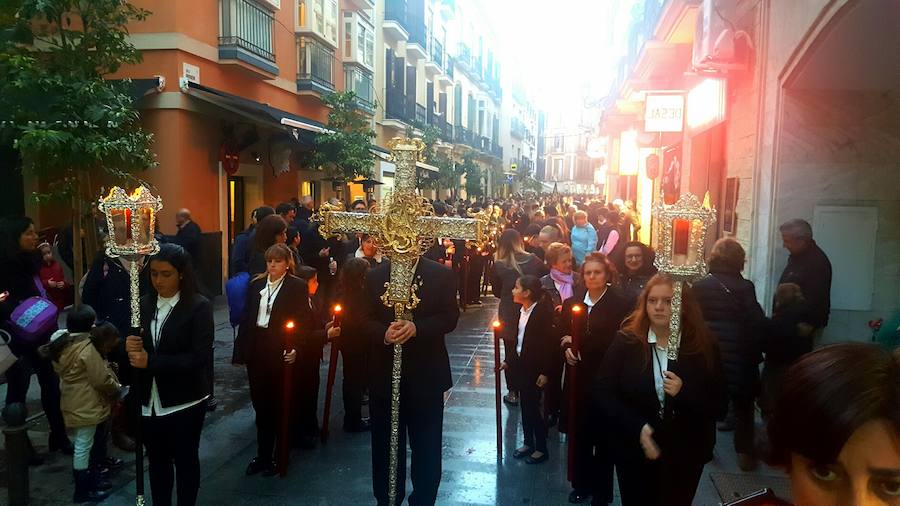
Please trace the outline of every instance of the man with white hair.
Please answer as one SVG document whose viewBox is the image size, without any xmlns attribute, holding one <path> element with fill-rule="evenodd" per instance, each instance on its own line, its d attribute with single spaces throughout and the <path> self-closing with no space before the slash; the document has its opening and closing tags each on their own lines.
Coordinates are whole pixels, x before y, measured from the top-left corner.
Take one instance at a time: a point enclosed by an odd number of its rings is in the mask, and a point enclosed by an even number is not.
<svg viewBox="0 0 900 506">
<path fill-rule="evenodd" d="M 807 221 L 800 219 L 792 219 L 779 226 L 784 246 L 790 253 L 787 264 L 779 280 L 779 284 L 792 283 L 798 284 L 809 307 L 808 323 L 816 328 L 815 337 L 821 336 L 821 332 L 828 323 L 830 308 L 830 293 L 832 277 L 832 266 L 826 255 L 817 245 L 813 238 L 812 228 Z"/>
<path fill-rule="evenodd" d="M 182 208 L 176 214 L 176 223 L 178 230 L 176 234 L 170 241 L 181 246 L 189 253 L 193 262 L 194 266 L 198 265 L 198 259 L 199 248 L 202 232 L 198 224 L 192 221 L 190 209 Z"/>
</svg>

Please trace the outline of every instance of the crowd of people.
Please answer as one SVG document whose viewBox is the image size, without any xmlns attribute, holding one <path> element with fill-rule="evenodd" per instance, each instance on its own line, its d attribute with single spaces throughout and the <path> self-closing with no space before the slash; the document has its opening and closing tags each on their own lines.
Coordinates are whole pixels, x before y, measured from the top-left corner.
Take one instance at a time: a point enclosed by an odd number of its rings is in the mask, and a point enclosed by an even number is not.
<svg viewBox="0 0 900 506">
<path fill-rule="evenodd" d="M 511 455 L 535 466 L 550 460 L 548 433 L 554 426 L 569 439 L 569 503 L 611 504 L 616 476 L 623 505 L 691 504 L 705 464 L 712 459 L 717 430 L 732 431 L 741 469 L 752 470 L 761 455 L 788 469 L 805 504 L 849 504 L 846 493 L 896 497 L 900 451 L 888 444 L 900 435 L 900 367 L 897 356 L 868 345 L 831 346 L 812 352 L 828 322 L 831 267 L 804 220 L 790 220 L 779 229 L 790 258 L 779 281 L 770 318 L 757 301 L 754 284 L 741 276 L 746 253 L 734 238 L 718 239 L 708 258 L 710 274 L 683 287 L 680 336 L 669 335 L 675 280 L 654 267 L 655 251 L 640 240 L 641 222 L 633 204 L 554 196 L 476 202 L 433 201 L 437 216 L 462 216 L 488 209 L 498 234 L 482 245 L 438 237 L 415 268 L 420 302 L 411 321 L 398 320 L 379 300 L 390 274 L 390 261 L 369 235 L 320 236 L 312 197 L 254 209 L 248 229 L 238 234 L 231 249 L 226 287 L 231 323 L 237 328 L 232 363 L 245 368 L 257 429 L 257 454 L 246 466 L 246 475 L 285 474 L 292 448 L 313 448 L 320 439 L 319 396 L 322 355 L 327 342 L 339 350 L 343 366 L 344 431 L 372 431 L 373 490 L 378 504 L 388 504 L 388 462 L 392 344 L 406 344 L 400 395 L 414 401 L 402 403 L 400 501 L 404 497 L 407 433 L 412 454 L 412 504 L 434 504 L 439 484 L 443 392 L 452 386 L 444 336 L 455 328 L 460 306 L 479 305 L 488 284 L 498 300 L 507 404 L 521 406 L 524 441 Z M 81 284 L 83 304 L 68 310 L 65 329 L 49 328 L 27 334 L 12 315 L 35 298 L 48 300 L 61 313 L 73 287 L 64 280 L 48 246 L 40 242 L 30 218 L 0 219 L 0 316 L 18 360 L 7 372 L 7 405 L 24 401 L 32 373 L 37 375 L 50 430 L 49 449 L 73 455 L 74 501 L 100 501 L 108 495 L 108 476 L 123 464 L 106 453 L 107 440 L 130 452 L 139 426 L 149 461 L 150 486 L 154 504 L 196 503 L 200 484 L 199 444 L 205 414 L 215 407 L 212 350 L 215 324 L 210 300 L 200 292 L 194 267 L 199 230 L 184 209 L 178 213 L 179 232 L 141 266 L 141 327 L 130 328 L 128 260 L 98 254 Z M 768 425 L 768 443 L 761 448 L 754 430 L 757 404 Z M 374 203 L 357 199 L 348 206 L 353 212 L 369 213 Z M 876 459 L 858 448 L 860 444 L 883 444 Z M 675 337 L 681 342 L 677 360 L 669 360 L 668 345 Z M 815 427 L 806 426 L 807 413 L 821 415 Z M 858 489 L 867 472 L 875 485 Z M 354 317 L 339 319 L 335 304 Z M 883 464 L 872 472 L 868 458 Z M 30 465 L 42 459 L 32 450 Z"/>
</svg>

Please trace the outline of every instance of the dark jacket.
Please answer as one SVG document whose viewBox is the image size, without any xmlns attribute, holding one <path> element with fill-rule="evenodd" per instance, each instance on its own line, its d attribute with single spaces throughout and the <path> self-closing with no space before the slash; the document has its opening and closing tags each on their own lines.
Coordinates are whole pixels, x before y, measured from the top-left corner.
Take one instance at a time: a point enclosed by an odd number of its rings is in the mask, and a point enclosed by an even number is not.
<svg viewBox="0 0 900 506">
<path fill-rule="evenodd" d="M 343 292 L 339 293 L 337 299 L 342 306 L 342 314 L 340 323 L 341 335 L 335 340 L 341 351 L 348 354 L 366 354 L 369 349 L 369 340 L 366 334 L 366 323 L 370 309 L 367 295 L 365 290 L 355 290 L 349 293 Z"/>
<path fill-rule="evenodd" d="M 416 293 L 421 300 L 412 312 L 412 319 L 418 333 L 403 346 L 402 363 L 401 395 L 413 398 L 430 396 L 444 392 L 452 386 L 449 359 L 445 343 L 445 335 L 456 328 L 459 312 L 456 299 L 457 277 L 454 272 L 431 260 L 420 257 L 413 282 L 420 285 Z M 389 398 L 391 387 L 391 374 L 393 359 L 393 346 L 384 345 L 384 336 L 389 324 L 395 320 L 394 311 L 383 304 L 381 297 L 390 278 L 390 265 L 383 265 L 370 271 L 367 278 L 367 293 L 370 310 L 366 322 L 366 333 L 370 340 L 369 370 L 372 393 L 385 398 Z"/>
<path fill-rule="evenodd" d="M 230 257 L 230 271 L 229 275 L 232 276 L 240 272 L 248 272 L 248 265 L 251 252 L 253 248 L 253 240 L 256 232 L 255 227 L 251 227 L 239 233 L 235 238 Z"/>
<path fill-rule="evenodd" d="M 550 375 L 556 367 L 559 347 L 554 326 L 554 310 L 551 302 L 546 298 L 536 303 L 525 327 L 521 354 L 505 357 L 510 369 L 512 383 L 522 388 L 526 385 L 533 385 L 540 374 Z M 519 331 L 517 318 L 514 335 L 516 339 Z M 515 342 L 511 349 L 515 350 Z"/>
<path fill-rule="evenodd" d="M 809 306 L 809 323 L 818 329 L 827 326 L 830 312 L 830 294 L 832 278 L 832 266 L 826 255 L 815 242 L 811 240 L 811 244 L 806 251 L 796 255 L 790 255 L 786 266 L 779 280 L 779 284 L 786 283 L 794 283 L 800 286 L 803 295 Z"/>
<path fill-rule="evenodd" d="M 753 395 L 757 393 L 759 378 L 758 366 L 762 359 L 759 342 L 767 324 L 766 317 L 756 299 L 754 284 L 739 274 L 716 271 L 693 283 L 692 288 L 702 310 L 704 319 L 718 341 L 725 377 L 730 392 L 734 395 Z"/>
<path fill-rule="evenodd" d="M 171 242 L 181 246 L 190 254 L 195 266 L 197 265 L 201 238 L 202 234 L 200 227 L 192 219 L 180 227 Z"/>
<path fill-rule="evenodd" d="M 232 364 L 245 364 L 249 361 L 260 359 L 269 364 L 280 362 L 284 348 L 284 338 L 286 337 L 292 349 L 301 350 L 301 343 L 306 341 L 313 328 L 313 316 L 308 301 L 307 283 L 289 273 L 273 303 L 268 328 L 270 332 L 264 332 L 255 324 L 259 315 L 260 293 L 266 286 L 267 278 L 262 278 L 251 283 L 248 292 L 243 321 L 240 325 L 234 344 Z M 295 322 L 294 331 L 285 336 L 287 321 Z"/>
<path fill-rule="evenodd" d="M 620 287 L 631 309 L 635 308 L 639 297 L 647 283 L 658 271 L 654 266 L 647 269 L 642 269 L 640 273 L 632 274 L 622 271 L 620 275 Z"/>
<path fill-rule="evenodd" d="M 789 306 L 776 308 L 766 332 L 763 333 L 760 345 L 761 349 L 765 354 L 766 365 L 777 365 L 788 367 L 803 355 L 812 351 L 813 345 L 813 338 L 811 329 L 802 329 L 801 324 L 809 322 L 809 311 L 805 302 Z"/>
<path fill-rule="evenodd" d="M 606 435 L 618 461 L 640 461 L 645 458 L 639 443 L 640 430 L 647 423 L 654 429 L 653 437 L 664 455 L 674 462 L 707 462 L 711 460 L 716 436 L 715 420 L 723 415 L 725 405 L 718 363 L 709 369 L 702 355 L 681 355 L 677 361 L 669 361 L 668 368 L 683 380 L 682 389 L 676 397 L 666 395 L 664 418 L 659 417 L 659 402 L 656 394 L 652 359 L 645 359 L 650 345 L 645 339 L 637 339 L 620 332 L 608 350 L 592 387 L 592 397 L 595 410 L 610 428 Z"/>
<path fill-rule="evenodd" d="M 541 260 L 529 253 L 519 259 L 520 272 L 502 262 L 494 261 L 493 266 L 493 273 L 491 283 L 493 294 L 500 299 L 498 311 L 498 318 L 503 325 L 501 333 L 504 339 L 510 339 L 516 337 L 511 333 L 515 327 L 515 322 L 518 317 L 521 306 L 512 301 L 512 290 L 516 281 L 521 275 L 532 275 L 540 277 L 546 274 L 546 268 Z"/>
<path fill-rule="evenodd" d="M 150 330 L 152 320 L 156 313 L 157 296 L 154 292 L 141 298 L 141 314 L 143 347 L 149 355 L 147 368 L 139 371 L 140 381 L 136 391 L 142 405 L 149 405 L 152 382 L 155 378 L 161 402 L 164 408 L 198 400 L 210 394 L 211 388 L 207 371 L 214 337 L 214 322 L 211 302 L 198 293 L 189 299 L 182 297 L 173 309 L 162 328 L 158 348 L 154 346 Z"/>
<path fill-rule="evenodd" d="M 130 287 L 130 274 L 119 261 L 104 254 L 97 257 L 86 276 L 83 287 L 82 296 L 83 303 L 90 305 L 95 311 L 99 320 L 106 321 L 114 325 L 122 336 L 127 336 L 131 326 Z M 143 295 L 149 291 L 150 282 L 149 277 L 149 269 L 142 268 L 139 278 L 139 293 Z"/>
<path fill-rule="evenodd" d="M 609 287 L 606 292 L 596 304 L 586 319 L 582 318 L 583 325 L 580 344 L 580 352 L 582 360 L 578 367 L 580 371 L 589 371 L 592 375 L 598 370 L 608 349 L 613 341 L 620 327 L 622 322 L 629 313 L 629 309 L 622 293 L 616 287 Z M 580 287 L 563 305 L 559 320 L 558 336 L 574 335 L 574 330 L 572 326 L 572 308 L 576 303 L 586 308 L 583 302 L 586 294 L 586 289 Z M 583 374 L 579 374 L 579 384 L 588 378 Z"/>
</svg>

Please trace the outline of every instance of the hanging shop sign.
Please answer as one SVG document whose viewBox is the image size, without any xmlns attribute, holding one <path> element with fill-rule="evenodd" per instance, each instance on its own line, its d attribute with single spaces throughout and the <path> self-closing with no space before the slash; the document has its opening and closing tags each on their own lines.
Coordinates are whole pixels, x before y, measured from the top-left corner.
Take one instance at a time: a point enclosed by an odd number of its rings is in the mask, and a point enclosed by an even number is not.
<svg viewBox="0 0 900 506">
<path fill-rule="evenodd" d="M 707 78 L 702 81 L 689 92 L 687 100 L 687 128 L 691 134 L 697 134 L 724 121 L 726 112 L 726 83 L 725 79 Z"/>
<path fill-rule="evenodd" d="M 662 93 L 658 94 L 647 94 L 645 103 L 644 126 L 644 131 L 657 133 L 662 132 L 680 132 L 683 130 L 685 103 L 684 95 L 679 93 Z"/>
<path fill-rule="evenodd" d="M 682 144 L 680 143 L 673 146 L 665 148 L 663 152 L 663 164 L 662 193 L 664 203 L 668 205 L 674 204 L 680 196 Z"/>
</svg>

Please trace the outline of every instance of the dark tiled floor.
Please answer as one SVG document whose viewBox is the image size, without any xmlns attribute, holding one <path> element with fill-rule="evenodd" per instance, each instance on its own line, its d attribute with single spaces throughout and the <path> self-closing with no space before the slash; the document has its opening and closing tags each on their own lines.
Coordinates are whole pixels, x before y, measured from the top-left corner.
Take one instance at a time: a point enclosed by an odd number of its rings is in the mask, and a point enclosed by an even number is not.
<svg viewBox="0 0 900 506">
<path fill-rule="evenodd" d="M 440 505 L 500 504 L 505 505 L 567 505 L 566 458 L 565 445 L 555 430 L 551 430 L 549 446 L 551 460 L 539 466 L 530 466 L 511 458 L 511 452 L 520 444 L 518 408 L 502 407 L 505 460 L 499 465 L 496 456 L 494 399 L 493 344 L 487 328 L 496 311 L 496 299 L 488 298 L 482 308 L 471 308 L 461 316 L 457 331 L 447 337 L 455 385 L 448 395 L 444 416 L 443 475 L 439 498 Z M 262 504 L 269 505 L 343 505 L 372 504 L 369 434 L 348 434 L 341 431 L 342 411 L 339 372 L 331 418 L 332 435 L 328 443 L 313 450 L 295 452 L 287 479 L 246 477 L 243 470 L 255 451 L 255 430 L 243 370 L 230 366 L 232 331 L 224 322 L 217 327 L 217 394 L 221 402 L 219 410 L 207 418 L 201 446 L 202 481 L 199 504 L 220 505 Z M 72 493 L 68 459 L 54 454 L 47 465 L 32 470 L 32 504 L 65 504 Z M 710 477 L 711 472 L 738 473 L 729 434 L 720 434 L 714 461 L 709 464 L 700 485 L 695 505 L 719 505 L 719 496 Z M 119 489 L 105 504 L 134 504 L 133 472 L 125 471 L 116 480 Z M 742 476 L 763 486 L 777 482 L 783 486 L 783 477 L 773 469 L 764 469 Z M 37 445 L 44 444 L 43 428 L 39 424 L 32 433 Z M 219 305 L 216 314 L 217 321 L 227 322 L 227 312 Z M 328 365 L 327 360 L 322 365 L 323 388 Z"/>
</svg>

